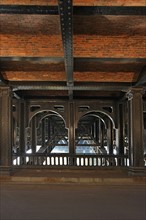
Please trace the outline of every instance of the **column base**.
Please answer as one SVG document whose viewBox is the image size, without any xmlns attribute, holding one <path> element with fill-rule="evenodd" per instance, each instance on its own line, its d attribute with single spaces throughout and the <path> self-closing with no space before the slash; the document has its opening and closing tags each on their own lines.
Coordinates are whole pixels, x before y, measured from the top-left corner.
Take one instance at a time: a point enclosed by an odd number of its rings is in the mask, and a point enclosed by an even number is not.
<svg viewBox="0 0 146 220">
<path fill-rule="evenodd" d="M 0 166 L 0 176 L 6 176 L 4 175 L 9 176 L 11 175 L 11 167 L 9 166 Z"/>
<path fill-rule="evenodd" d="M 129 167 L 129 169 L 128 174 L 132 176 L 146 176 L 146 167 Z"/>
</svg>

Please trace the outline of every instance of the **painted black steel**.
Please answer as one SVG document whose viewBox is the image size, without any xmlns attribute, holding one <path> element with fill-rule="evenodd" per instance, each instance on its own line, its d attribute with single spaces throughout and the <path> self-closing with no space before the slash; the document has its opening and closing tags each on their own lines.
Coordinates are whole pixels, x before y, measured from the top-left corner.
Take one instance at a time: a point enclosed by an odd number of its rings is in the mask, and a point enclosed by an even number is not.
<svg viewBox="0 0 146 220">
<path fill-rule="evenodd" d="M 77 15 L 146 15 L 146 7 L 138 6 L 80 6 L 78 7 L 74 7 L 74 14 Z"/>
<path fill-rule="evenodd" d="M 61 27 L 62 39 L 64 51 L 64 56 L 65 66 L 67 81 L 67 85 L 69 89 L 69 98 L 72 99 L 73 97 L 72 87 L 73 85 L 73 18 L 72 20 L 73 15 L 73 11 L 72 0 L 65 1 L 63 0 L 58 0 L 59 10 Z"/>
<path fill-rule="evenodd" d="M 146 7 L 140 6 L 75 6 L 74 5 L 73 10 L 74 15 L 146 15 Z M 44 15 L 48 14 L 53 15 L 57 15 L 59 14 L 57 6 L 50 6 L 32 5 L 0 5 L 0 14 L 40 14 Z M 64 4 L 68 4 L 68 1 L 64 1 Z M 62 1 L 60 0 L 59 0 L 60 2 Z"/>
<path fill-rule="evenodd" d="M 83 62 L 102 62 L 106 63 L 104 62 L 119 63 L 123 64 L 128 63 L 133 63 L 138 62 L 145 63 L 146 65 L 146 58 L 127 58 L 129 57 L 125 58 L 113 58 L 109 57 L 99 58 L 83 57 L 74 57 L 74 63 Z"/>
<path fill-rule="evenodd" d="M 73 58 L 74 62 L 105 62 L 122 63 L 133 63 L 137 62 L 146 63 L 146 58 L 114 58 L 107 57 L 101 58 L 81 57 L 75 57 Z M 10 56 L 8 57 L 0 57 L 0 62 L 7 61 L 25 61 L 38 63 L 43 62 L 41 63 L 58 62 L 63 62 L 64 60 L 64 58 L 62 57 L 22 57 L 14 56 Z"/>
<path fill-rule="evenodd" d="M 44 86 L 38 85 L 32 85 L 34 86 L 27 84 L 29 85 L 17 85 L 16 87 L 16 83 L 13 89 L 13 91 L 24 90 L 59 90 L 57 91 L 62 90 L 70 90 L 70 89 L 74 91 L 104 91 L 102 90 L 107 91 L 125 91 L 130 87 L 129 83 L 127 86 L 123 85 L 121 86 L 118 84 L 111 85 L 111 83 L 108 83 L 103 86 L 99 85 L 100 86 L 71 86 L 73 87 L 69 86 L 52 86 L 42 85 Z M 11 85 L 12 87 L 12 82 Z"/>
<path fill-rule="evenodd" d="M 58 15 L 58 7 L 56 6 L 45 6 L 29 5 L 0 5 L 0 14 L 35 14 L 48 15 L 46 14 L 53 15 Z"/>
<path fill-rule="evenodd" d="M 25 57 L 13 56 L 10 56 L 6 57 L 0 57 L 0 62 L 7 61 L 19 61 L 28 62 L 26 61 L 30 62 L 39 63 L 41 62 L 43 63 L 56 62 L 54 63 L 59 62 L 63 62 L 64 60 L 64 58 L 62 57 Z"/>
</svg>

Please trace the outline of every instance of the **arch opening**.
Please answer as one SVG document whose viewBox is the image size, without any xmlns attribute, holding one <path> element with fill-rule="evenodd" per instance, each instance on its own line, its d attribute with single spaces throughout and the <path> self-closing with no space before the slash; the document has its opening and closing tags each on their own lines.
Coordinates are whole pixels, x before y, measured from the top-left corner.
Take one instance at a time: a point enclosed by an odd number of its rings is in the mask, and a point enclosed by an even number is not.
<svg viewBox="0 0 146 220">
<path fill-rule="evenodd" d="M 117 151 L 115 143 L 116 143 L 115 125 L 112 119 L 106 114 L 99 111 L 100 112 L 90 112 L 82 116 L 78 122 L 78 127 L 76 130 L 76 143 L 75 150 L 76 154 L 96 155 L 117 154 Z"/>
</svg>

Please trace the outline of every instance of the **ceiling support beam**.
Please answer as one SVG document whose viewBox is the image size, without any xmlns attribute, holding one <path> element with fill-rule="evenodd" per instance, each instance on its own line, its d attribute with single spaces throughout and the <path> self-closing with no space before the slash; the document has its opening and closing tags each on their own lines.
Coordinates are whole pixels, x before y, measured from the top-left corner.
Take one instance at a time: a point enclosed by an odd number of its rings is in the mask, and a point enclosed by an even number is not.
<svg viewBox="0 0 146 220">
<path fill-rule="evenodd" d="M 74 15 L 146 15 L 146 7 L 140 6 L 75 6 L 74 5 L 73 10 Z M 53 15 L 57 15 L 59 14 L 57 6 L 51 6 L 33 5 L 0 5 L 0 14 L 32 14 Z M 69 1 L 65 0 L 63 4 L 68 4 L 68 2 Z M 58 0 L 59 2 L 63 2 L 62 0 Z"/>
<path fill-rule="evenodd" d="M 64 50 L 64 58 L 66 75 L 67 83 L 67 87 L 69 90 L 69 99 L 73 99 L 73 92 L 72 88 L 74 84 L 73 77 L 73 11 L 72 0 L 68 0 L 66 1 L 62 0 L 58 0 L 59 9 L 60 19 L 61 29 L 63 46 Z"/>
<path fill-rule="evenodd" d="M 86 62 L 96 62 L 97 64 L 97 62 L 101 63 L 99 62 L 103 63 L 101 62 L 107 63 L 105 62 L 110 63 L 119 63 L 123 64 L 128 63 L 133 63 L 137 62 L 144 63 L 146 64 L 146 58 L 113 58 L 107 57 L 103 58 L 99 58 L 83 57 L 74 57 L 74 61 L 75 63 Z"/>
<path fill-rule="evenodd" d="M 133 63 L 137 62 L 144 63 L 146 64 L 146 58 L 112 58 L 108 57 L 102 58 L 81 57 L 74 57 L 74 59 L 73 59 L 75 63 L 78 62 L 106 62 L 121 63 Z M 24 57 L 10 56 L 8 57 L 0 57 L 0 62 L 19 61 L 29 62 L 36 63 L 55 63 L 64 62 L 64 58 L 62 57 Z"/>
<path fill-rule="evenodd" d="M 0 14 L 32 14 L 49 15 L 58 15 L 58 7 L 56 6 L 50 6 L 28 5 L 0 5 Z"/>
<path fill-rule="evenodd" d="M 77 6 L 79 7 L 74 7 L 74 14 L 77 15 L 146 15 L 146 7 L 138 6 Z"/>
<path fill-rule="evenodd" d="M 100 86 L 98 83 L 96 86 L 78 86 L 73 86 L 71 89 L 71 90 L 76 91 L 124 91 L 132 87 L 131 84 L 126 84 L 125 86 L 125 83 L 114 83 L 116 84 L 108 83 L 104 83 L 104 85 L 103 86 L 100 82 Z M 16 85 L 16 83 L 14 87 L 11 82 L 11 87 L 13 87 L 13 91 L 26 90 L 57 90 L 57 91 L 62 90 L 69 90 L 70 92 L 70 87 L 68 86 L 60 86 L 42 85 L 44 86 L 40 85 Z"/>
<path fill-rule="evenodd" d="M 0 62 L 7 61 L 5 62 L 14 61 L 14 62 L 17 61 L 30 62 L 37 63 L 54 63 L 63 62 L 64 60 L 64 58 L 62 57 L 32 57 L 26 56 L 28 57 L 14 56 L 7 56 L 5 57 L 0 57 Z"/>
</svg>

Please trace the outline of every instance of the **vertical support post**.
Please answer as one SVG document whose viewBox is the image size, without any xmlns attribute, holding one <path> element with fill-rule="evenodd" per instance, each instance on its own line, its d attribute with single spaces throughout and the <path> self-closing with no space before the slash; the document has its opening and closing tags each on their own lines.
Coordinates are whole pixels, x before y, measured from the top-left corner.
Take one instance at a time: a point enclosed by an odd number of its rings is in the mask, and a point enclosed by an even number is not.
<svg viewBox="0 0 146 220">
<path fill-rule="evenodd" d="M 143 89 L 141 88 L 134 88 L 127 93 L 127 95 L 129 102 L 129 133 L 130 153 L 130 173 L 135 174 L 143 174 L 144 170 L 144 136 L 143 138 L 144 134 L 143 113 L 143 101 L 142 97 L 143 93 Z"/>
<path fill-rule="evenodd" d="M 69 152 L 71 156 L 72 159 L 70 161 L 70 165 L 74 165 L 75 162 L 73 157 L 72 157 L 75 153 L 75 117 L 74 119 L 75 115 L 75 111 L 74 104 L 73 102 L 69 102 Z"/>
<path fill-rule="evenodd" d="M 19 140 L 19 152 L 21 156 L 20 159 L 21 157 L 20 161 L 20 165 L 22 165 L 26 162 L 24 160 L 26 159 L 21 155 L 25 154 L 26 146 L 25 139 L 25 135 L 26 119 L 26 107 L 25 102 L 24 100 L 20 100 L 19 105 L 19 127 L 20 131 Z"/>
<path fill-rule="evenodd" d="M 107 136 L 107 144 L 109 151 L 109 155 L 112 155 L 113 153 L 113 132 L 112 123 L 109 119 L 108 121 Z"/>
<path fill-rule="evenodd" d="M 11 96 L 11 92 L 10 88 L 6 87 L 2 87 L 4 88 L 0 88 L 0 168 L 1 174 L 9 174 L 11 165 L 11 160 L 12 160 L 11 156 L 12 148 L 12 131 L 11 127 L 12 113 L 11 108 L 12 110 Z"/>
<path fill-rule="evenodd" d="M 32 152 L 33 154 L 36 153 L 36 135 L 37 137 L 36 132 L 36 123 L 37 125 L 36 121 L 36 117 L 35 115 L 32 119 L 32 126 L 31 129 L 32 127 L 31 132 L 32 141 L 31 139 L 32 143 L 31 141 L 32 147 Z"/>
<path fill-rule="evenodd" d="M 99 142 L 99 129 L 98 122 L 99 124 L 99 120 L 100 119 L 96 120 L 95 125 L 95 136 L 96 142 L 100 143 Z"/>
<path fill-rule="evenodd" d="M 125 114 L 124 110 L 124 106 L 125 105 L 121 104 L 119 106 L 119 121 L 118 132 L 119 130 L 118 134 L 119 138 L 118 139 L 118 153 L 121 155 L 125 154 L 124 153 L 124 131 L 125 133 L 124 125 L 125 127 L 124 118 Z"/>
<path fill-rule="evenodd" d="M 41 122 L 42 127 L 41 125 L 42 129 L 42 135 L 41 133 L 42 139 L 42 144 L 41 142 L 43 148 L 45 145 L 45 131 L 46 133 L 45 128 L 45 119 L 42 119 L 42 124 Z"/>
</svg>

